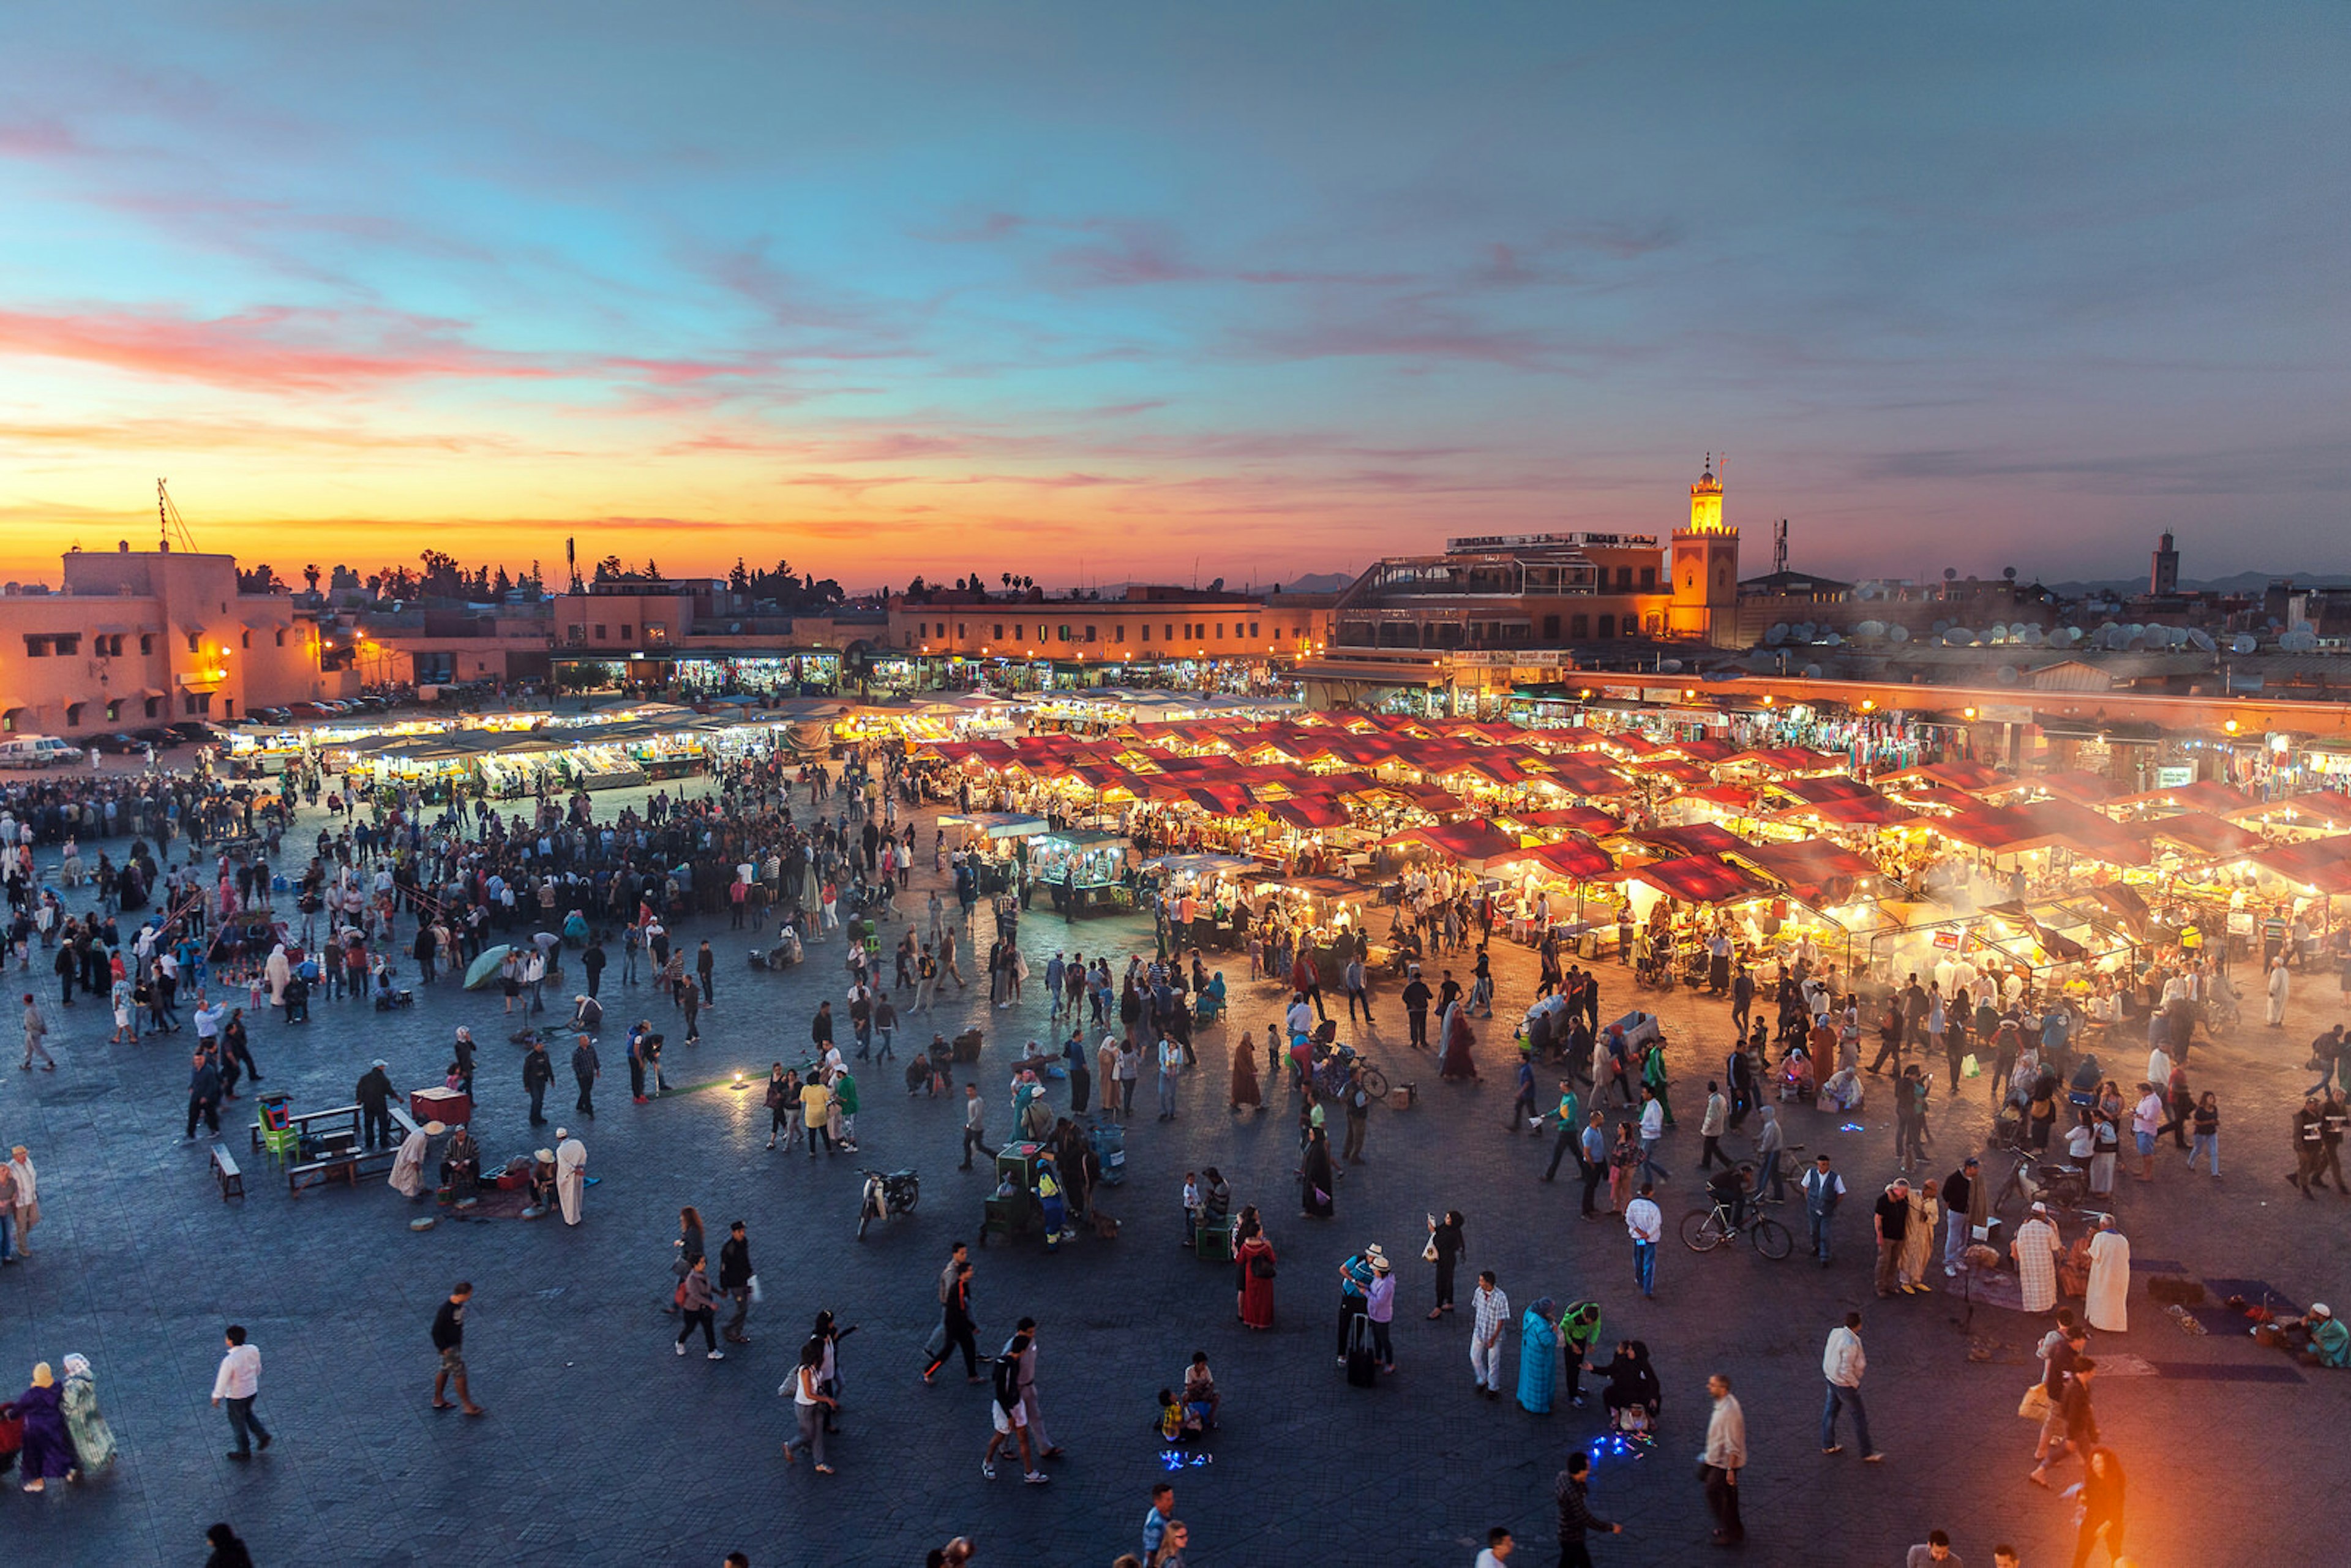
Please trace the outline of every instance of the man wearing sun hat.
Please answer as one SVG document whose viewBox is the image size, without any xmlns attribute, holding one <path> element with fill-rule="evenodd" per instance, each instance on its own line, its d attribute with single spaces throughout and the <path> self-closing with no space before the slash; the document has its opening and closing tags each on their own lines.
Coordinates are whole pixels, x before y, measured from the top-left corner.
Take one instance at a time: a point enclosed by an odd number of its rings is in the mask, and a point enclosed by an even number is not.
<svg viewBox="0 0 2351 1568">
<path fill-rule="evenodd" d="M 1342 1293 L 1337 1322 L 1336 1363 L 1344 1364 L 1352 1320 L 1355 1315 L 1365 1312 L 1369 1289 L 1374 1277 L 1374 1260 L 1384 1260 L 1381 1249 L 1374 1243 L 1349 1258 L 1340 1265 Z"/>
</svg>

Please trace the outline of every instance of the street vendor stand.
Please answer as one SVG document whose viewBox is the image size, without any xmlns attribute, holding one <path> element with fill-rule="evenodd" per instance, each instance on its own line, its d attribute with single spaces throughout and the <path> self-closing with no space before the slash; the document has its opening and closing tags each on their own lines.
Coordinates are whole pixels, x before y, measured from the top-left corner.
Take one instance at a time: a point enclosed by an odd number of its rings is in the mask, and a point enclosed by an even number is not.
<svg viewBox="0 0 2351 1568">
<path fill-rule="evenodd" d="M 1031 880 L 1049 893 L 1056 911 L 1071 915 L 1122 913 L 1134 907 L 1133 893 L 1125 876 L 1130 850 L 1123 834 L 1092 830 L 1064 830 L 1039 834 L 1030 841 L 1029 866 Z"/>
</svg>

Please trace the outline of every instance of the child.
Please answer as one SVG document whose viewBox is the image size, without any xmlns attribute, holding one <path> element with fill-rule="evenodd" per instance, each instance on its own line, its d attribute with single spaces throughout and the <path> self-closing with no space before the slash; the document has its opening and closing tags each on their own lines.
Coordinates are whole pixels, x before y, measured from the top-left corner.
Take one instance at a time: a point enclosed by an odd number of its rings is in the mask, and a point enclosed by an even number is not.
<svg viewBox="0 0 2351 1568">
<path fill-rule="evenodd" d="M 1183 1190 L 1184 1225 L 1184 1239 L 1182 1244 L 1188 1248 L 1196 1246 L 1197 1222 L 1202 1213 L 1202 1200 L 1196 1172 L 1186 1171 Z"/>
<path fill-rule="evenodd" d="M 1175 1398 L 1170 1390 L 1162 1387 L 1157 1396 L 1159 1409 L 1156 1427 L 1163 1440 L 1170 1442 L 1181 1442 L 1185 1440 L 1185 1409 Z"/>
<path fill-rule="evenodd" d="M 1196 1434 L 1215 1429 L 1217 1396 L 1206 1351 L 1196 1351 L 1185 1375 L 1184 1396 L 1184 1417 L 1186 1429 Z"/>
</svg>

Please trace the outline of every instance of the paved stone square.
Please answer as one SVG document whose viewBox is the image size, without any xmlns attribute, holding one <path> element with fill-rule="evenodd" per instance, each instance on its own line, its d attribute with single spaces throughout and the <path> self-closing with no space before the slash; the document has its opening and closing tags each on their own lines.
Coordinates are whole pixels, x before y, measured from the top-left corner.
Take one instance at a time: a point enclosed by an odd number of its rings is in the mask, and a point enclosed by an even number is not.
<svg viewBox="0 0 2351 1568">
<path fill-rule="evenodd" d="M 242 1203 L 221 1200 L 198 1145 L 180 1142 L 188 1035 L 114 1048 L 96 998 L 64 1010 L 37 967 L 59 1071 L 0 1074 L 0 1140 L 31 1145 L 47 1212 L 28 1262 L 0 1272 L 0 1375 L 13 1393 L 35 1361 L 89 1354 L 124 1456 L 90 1487 L 0 1495 L 0 1540 L 12 1564 L 200 1563 L 206 1523 L 234 1521 L 264 1563 L 713 1563 L 739 1547 L 758 1564 L 907 1565 L 956 1532 L 976 1536 L 982 1563 L 1102 1565 L 1135 1546 L 1150 1485 L 1164 1475 L 1151 1396 L 1205 1348 L 1224 1396 L 1223 1429 L 1174 1480 L 1198 1564 L 1470 1563 L 1490 1523 L 1516 1529 L 1524 1563 L 1552 1561 L 1550 1485 L 1566 1450 L 1598 1432 L 1598 1403 L 1540 1418 L 1469 1395 L 1466 1322 L 1430 1324 L 1422 1214 L 1458 1207 L 1468 1218 L 1462 1301 L 1477 1269 L 1495 1268 L 1514 1303 L 1597 1295 L 1607 1339 L 1646 1340 L 1667 1385 L 1663 1441 L 1647 1458 L 1604 1458 L 1593 1500 L 1627 1531 L 1593 1546 L 1604 1565 L 1707 1562 L 1708 1517 L 1693 1472 L 1711 1370 L 1736 1379 L 1754 1452 L 1743 1486 L 1752 1562 L 1889 1564 L 1939 1524 L 1976 1565 L 2004 1538 L 2035 1568 L 2070 1557 L 2070 1509 L 2024 1483 L 2032 1430 L 2012 1416 L 2040 1329 L 2016 1314 L 1979 1308 L 1972 1330 L 1991 1358 L 1970 1362 L 1955 1297 L 1869 1301 L 1866 1200 L 1892 1171 L 1890 1128 L 1874 1108 L 1857 1133 L 1804 1108 L 1790 1115 L 1790 1141 L 1834 1151 L 1853 1187 L 1834 1269 L 1664 1247 L 1655 1302 L 1639 1299 L 1620 1225 L 1577 1220 L 1575 1184 L 1538 1182 L 1549 1141 L 1510 1133 L 1508 1019 L 1531 994 L 1532 955 L 1500 947 L 1501 1006 L 1478 1044 L 1483 1081 L 1448 1085 L 1407 1049 L 1393 991 L 1362 1043 L 1422 1103 L 1373 1116 L 1366 1165 L 1348 1170 L 1328 1223 L 1297 1214 L 1293 1101 L 1238 1118 L 1225 1108 L 1230 1032 L 1208 1030 L 1176 1123 L 1134 1122 L 1124 1185 L 1098 1195 L 1124 1232 L 1048 1255 L 1032 1240 L 977 1254 L 983 1351 L 1025 1313 L 1040 1319 L 1045 1414 L 1069 1455 L 1044 1489 L 977 1473 L 989 1427 L 985 1390 L 916 1377 L 947 1242 L 975 1234 L 985 1177 L 957 1171 L 957 1106 L 904 1096 L 893 1064 L 862 1073 L 861 1155 L 768 1153 L 761 1104 L 724 1082 L 799 1055 L 816 1001 L 845 988 L 837 940 L 780 977 L 750 971 L 722 919 L 681 926 L 725 955 L 699 1048 L 670 1048 L 675 1082 L 716 1085 L 632 1106 L 620 1039 L 630 990 L 608 969 L 607 1066 L 594 1122 L 576 1120 L 596 1176 L 582 1226 L 489 1219 L 411 1232 L 413 1209 L 380 1181 L 290 1197 L 255 1155 Z M 2183 1336 L 2146 1298 L 2141 1270 L 2129 1333 L 2096 1342 L 2164 1369 L 2097 1384 L 2101 1424 L 2129 1466 L 2131 1553 L 2146 1564 L 2216 1562 L 2220 1539 L 2280 1562 L 2331 1561 L 2349 1379 L 2313 1371 L 2292 1382 L 2228 1381 L 2230 1370 L 2284 1364 L 2241 1339 Z M 2191 1075 L 2222 1093 L 2224 1181 L 2189 1176 L 2167 1144 L 2153 1188 L 2125 1182 L 2117 1201 L 2137 1257 L 2273 1281 L 2302 1301 L 2351 1297 L 2343 1197 L 2305 1203 L 2280 1180 L 2305 1041 L 2336 1013 L 2333 982 L 2301 982 L 2289 1027 L 2198 1050 Z M 437 1081 L 455 1024 L 483 1041 L 475 1130 L 491 1164 L 553 1141 L 530 1127 L 499 997 L 443 983 L 398 1015 L 321 998 L 307 1028 L 256 1019 L 252 1044 L 267 1082 L 306 1109 L 342 1103 L 376 1054 L 402 1090 Z M 672 1355 L 668 1261 L 678 1206 L 695 1204 L 718 1243 L 730 1218 L 747 1218 L 767 1300 L 725 1362 Z M 1231 1272 L 1179 1247 L 1182 1174 L 1212 1163 L 1263 1210 L 1280 1259 L 1279 1331 L 1252 1335 L 1234 1322 Z M 1398 1373 L 1370 1392 L 1347 1387 L 1331 1357 L 1336 1264 L 1374 1239 L 1399 1263 Z M 859 1327 L 843 1347 L 845 1407 L 831 1479 L 779 1461 L 791 1411 L 776 1392 L 820 1307 Z M 1667 1145 L 1668 1231 L 1695 1200 L 1696 1113 L 1726 1031 L 1724 1004 L 1677 993 L 1664 1002 L 1683 1127 Z M 1868 1394 L 1884 1468 L 1817 1453 L 1822 1339 L 1852 1305 L 1867 1310 Z M 206 1403 L 225 1322 L 246 1323 L 266 1361 L 260 1411 L 278 1442 L 249 1467 L 225 1461 L 226 1422 Z M 1041 1002 L 993 1011 L 976 988 L 902 1031 L 899 1044 L 979 1024 L 992 1130 L 1008 1125 L 1004 1067 L 1027 1038 L 1050 1039 Z M 477 1284 L 465 1349 L 486 1419 L 429 1410 L 432 1312 L 458 1278 Z M 1064 924 L 1040 909 L 1022 926 L 1033 967 L 1059 946 L 1121 955 L 1149 938 L 1140 920 Z M 920 1212 L 854 1239 L 857 1166 L 921 1168 Z M 1980 1091 L 1934 1110 L 1936 1172 L 1982 1141 Z M 1228 956 L 1233 1023 L 1262 1037 L 1277 998 Z M 1603 1017 L 1636 1006 L 1626 971 L 1606 966 Z M 227 1134 L 243 1157 L 249 1097 Z M 549 1110 L 571 1104 L 561 1062 Z"/>
</svg>

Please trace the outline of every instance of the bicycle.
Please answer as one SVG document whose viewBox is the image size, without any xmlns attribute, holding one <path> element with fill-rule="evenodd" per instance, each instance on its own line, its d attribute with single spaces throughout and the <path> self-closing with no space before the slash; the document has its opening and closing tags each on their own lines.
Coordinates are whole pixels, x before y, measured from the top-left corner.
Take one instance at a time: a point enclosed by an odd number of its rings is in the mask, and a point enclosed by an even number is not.
<svg viewBox="0 0 2351 1568">
<path fill-rule="evenodd" d="M 1707 1208 L 1690 1210 L 1685 1217 L 1678 1229 L 1682 1239 L 1691 1250 L 1703 1253 L 1728 1244 L 1741 1228 L 1747 1233 L 1756 1251 L 1770 1260 L 1781 1260 L 1791 1255 L 1793 1243 L 1792 1231 L 1777 1221 L 1761 1214 L 1750 1214 L 1741 1226 L 1733 1226 L 1727 1206 L 1718 1203 Z"/>
</svg>

